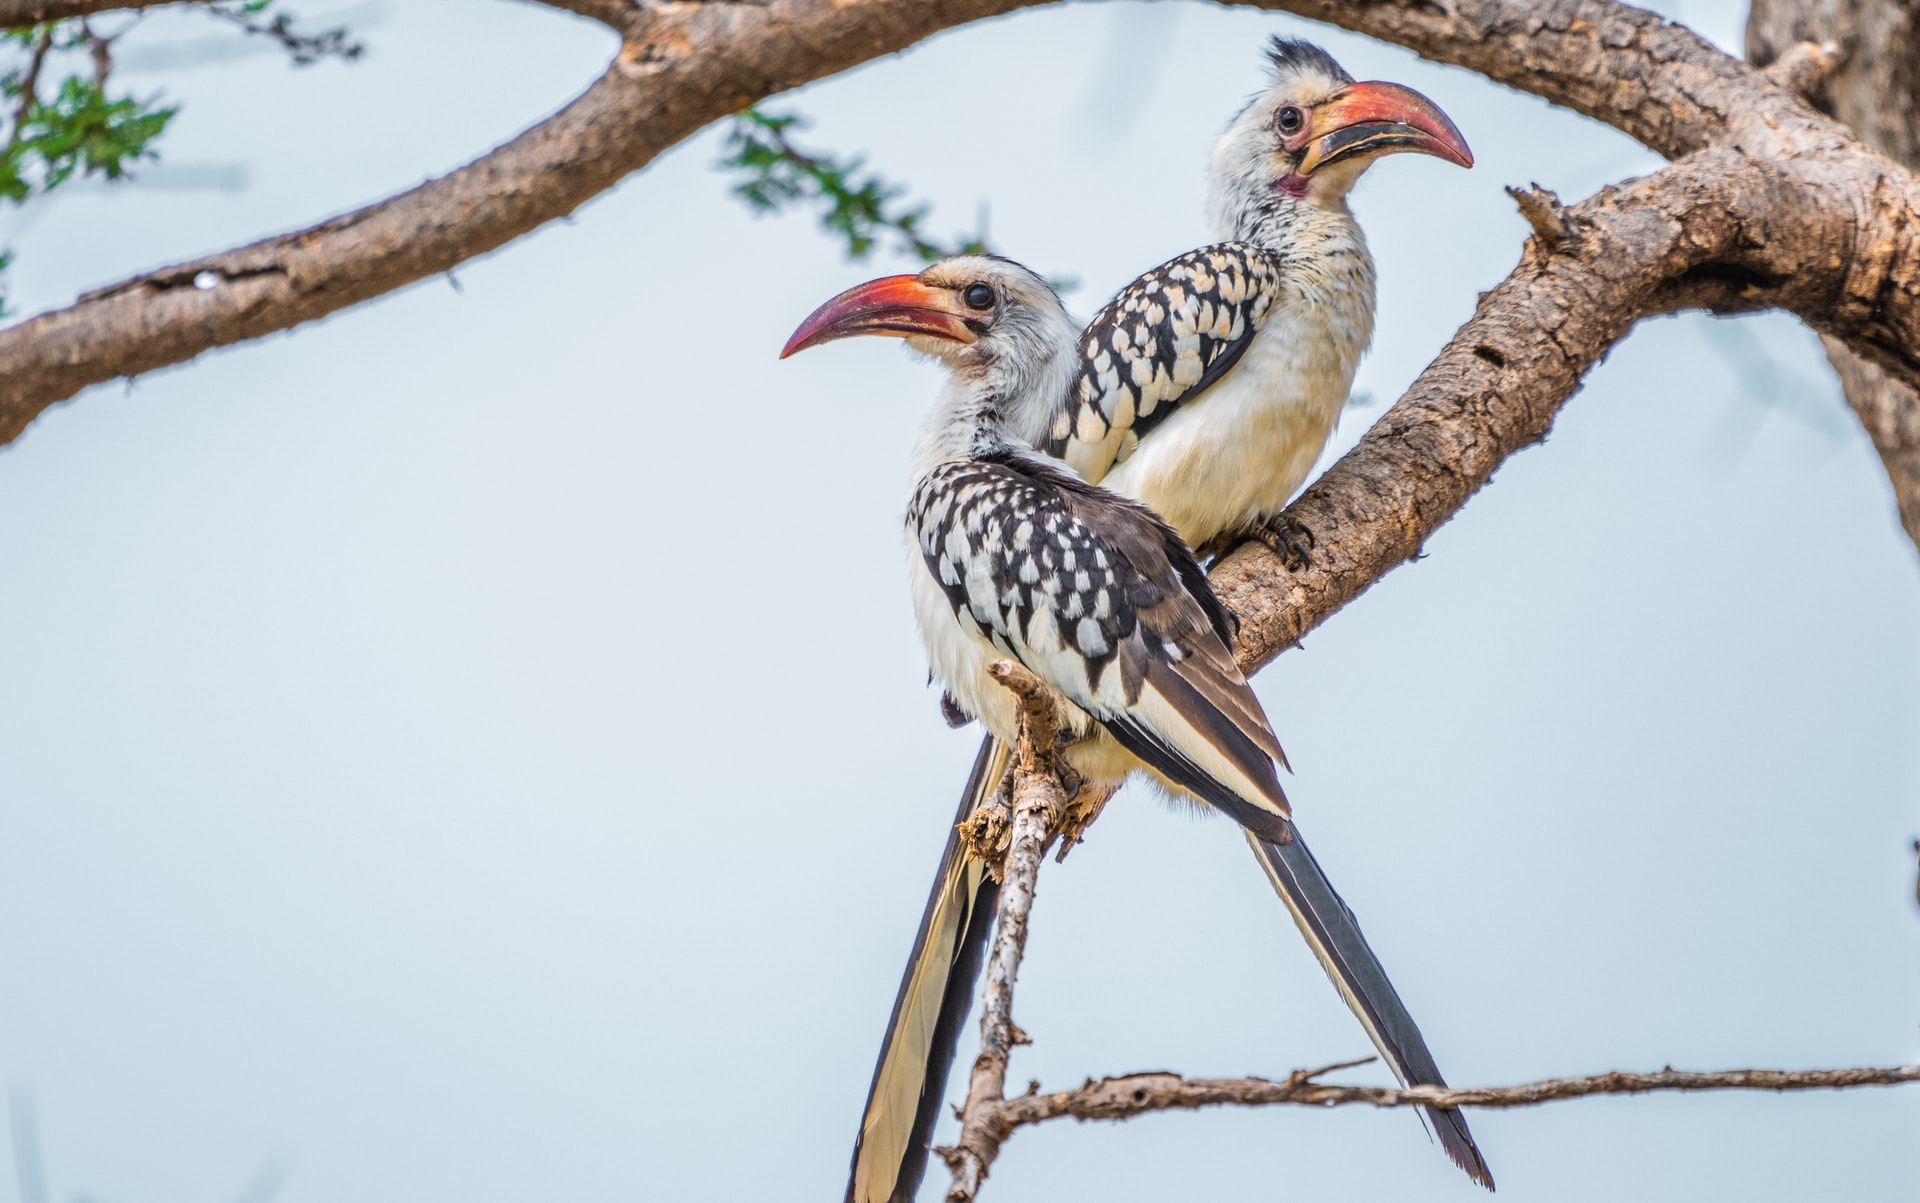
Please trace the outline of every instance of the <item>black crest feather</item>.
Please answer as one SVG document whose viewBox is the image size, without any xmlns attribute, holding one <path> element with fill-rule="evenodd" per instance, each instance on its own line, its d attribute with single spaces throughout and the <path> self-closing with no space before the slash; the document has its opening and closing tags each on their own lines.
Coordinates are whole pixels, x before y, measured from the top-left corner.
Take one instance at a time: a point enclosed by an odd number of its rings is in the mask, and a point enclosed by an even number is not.
<svg viewBox="0 0 1920 1203">
<path fill-rule="evenodd" d="M 1291 39 L 1276 35 L 1268 42 L 1267 55 L 1277 77 L 1291 76 L 1304 68 L 1316 69 L 1342 82 L 1352 82 L 1352 78 L 1329 53 L 1317 45 L 1300 39 Z"/>
</svg>

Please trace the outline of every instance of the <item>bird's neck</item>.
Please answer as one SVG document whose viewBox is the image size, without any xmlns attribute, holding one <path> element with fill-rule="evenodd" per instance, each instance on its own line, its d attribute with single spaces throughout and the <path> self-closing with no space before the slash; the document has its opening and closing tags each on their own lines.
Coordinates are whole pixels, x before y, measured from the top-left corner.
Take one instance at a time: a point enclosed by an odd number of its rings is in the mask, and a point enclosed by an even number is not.
<svg viewBox="0 0 1920 1203">
<path fill-rule="evenodd" d="M 915 449 L 912 472 L 916 482 L 940 464 L 1007 453 L 1031 454 L 1044 437 L 1062 398 L 1068 393 L 1078 361 L 1077 329 L 1062 310 L 1050 324 L 1024 332 L 1002 332 L 1002 337 L 1019 337 L 1018 354 L 1004 354 L 992 360 L 949 362 L 950 378 L 924 420 Z"/>
<path fill-rule="evenodd" d="M 1224 240 L 1248 241 L 1280 253 L 1298 247 L 1312 247 L 1319 253 L 1368 255 L 1363 233 L 1343 201 L 1325 206 L 1264 189 L 1244 196 L 1223 205 L 1216 205 L 1213 216 L 1216 236 Z"/>
<path fill-rule="evenodd" d="M 1376 271 L 1362 230 L 1344 204 L 1331 208 L 1269 193 L 1259 204 L 1250 202 L 1239 212 L 1238 225 L 1219 231 L 1225 238 L 1257 244 L 1280 261 L 1289 308 L 1318 312 L 1318 319 L 1330 323 L 1348 360 L 1357 360 L 1370 341 L 1376 289 Z"/>
<path fill-rule="evenodd" d="M 982 458 L 1017 448 L 1021 442 L 1007 431 L 1005 395 L 988 380 L 969 379 L 957 374 L 943 390 L 923 421 L 913 455 L 913 477 L 916 482 L 944 463 Z"/>
</svg>

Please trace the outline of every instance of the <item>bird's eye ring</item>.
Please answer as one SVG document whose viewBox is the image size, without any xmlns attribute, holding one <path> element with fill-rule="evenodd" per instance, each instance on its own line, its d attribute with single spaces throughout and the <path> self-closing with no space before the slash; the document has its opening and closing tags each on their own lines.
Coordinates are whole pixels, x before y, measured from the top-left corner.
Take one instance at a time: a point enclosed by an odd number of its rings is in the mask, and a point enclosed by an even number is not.
<svg viewBox="0 0 1920 1203">
<path fill-rule="evenodd" d="M 995 300 L 994 290 L 988 285 L 983 283 L 975 283 L 963 289 L 962 298 L 965 304 L 974 310 L 987 310 L 992 308 Z"/>
<path fill-rule="evenodd" d="M 1276 130 L 1284 136 L 1291 136 L 1298 133 L 1304 125 L 1305 115 L 1299 106 L 1289 104 L 1282 107 L 1275 114 L 1274 122 Z"/>
</svg>

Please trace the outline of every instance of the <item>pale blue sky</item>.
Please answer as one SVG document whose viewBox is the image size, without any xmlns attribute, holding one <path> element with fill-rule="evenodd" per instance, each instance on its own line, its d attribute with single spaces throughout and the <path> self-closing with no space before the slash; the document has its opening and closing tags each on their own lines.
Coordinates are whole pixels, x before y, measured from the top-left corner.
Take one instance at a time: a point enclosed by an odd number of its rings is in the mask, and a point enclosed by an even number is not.
<svg viewBox="0 0 1920 1203">
<path fill-rule="evenodd" d="M 899 529 L 908 441 L 937 375 L 888 346 L 852 343 L 777 363 L 783 337 L 820 299 L 897 264 L 847 265 L 806 219 L 752 220 L 726 194 L 708 134 L 553 228 L 395 297 L 58 408 L 0 458 L 0 1036 L 0 1076 L 35 1099 L 53 1203 L 228 1203 L 266 1171 L 287 1203 L 836 1199 L 872 1056 L 975 735 L 942 725 L 905 609 Z M 1920 831 L 1920 559 L 1898 531 L 1886 482 L 1806 332 L 1787 318 L 1648 322 L 1597 369 L 1543 446 L 1518 455 L 1430 546 L 1257 680 L 1293 763 L 1297 810 L 1455 1083 L 1476 1086 L 1619 1068 L 1888 1064 L 1920 1058 L 1920 930 L 1909 841 Z M 1657 161 L 1614 131 L 1388 47 L 1250 10 L 1113 4 L 1048 8 L 964 29 L 803 93 L 815 144 L 859 151 L 936 203 L 935 229 L 959 229 L 983 202 L 1005 252 L 1085 284 L 1068 300 L 1083 316 L 1134 273 L 1204 240 L 1200 173 L 1211 137 L 1257 81 L 1268 32 L 1321 36 L 1354 73 L 1416 85 L 1452 113 L 1480 160 L 1471 173 L 1404 156 L 1374 171 L 1356 198 L 1383 277 L 1380 337 L 1337 441 L 1348 446 L 1514 262 L 1525 230 L 1500 186 L 1537 180 L 1572 199 Z M 16 306 L 31 312 L 133 271 L 310 222 L 451 168 L 561 104 L 596 75 L 611 47 L 600 29 L 533 5 L 418 0 L 350 9 L 372 49 L 364 63 L 291 72 L 270 53 L 169 68 L 210 26 L 162 13 L 124 45 L 126 77 L 186 105 L 148 182 L 6 217 Z M 1368 1050 L 1232 830 L 1127 795 L 1065 865 L 1044 872 L 1017 1018 L 1036 1039 L 1012 1070 L 1055 1087 L 1134 1068 L 1272 1075 Z M 1894 1198 L 1912 1191 L 1920 1089 L 1815 1096 L 1727 1095 L 1587 1101 L 1472 1119 L 1507 1200 Z M 1218 1112 L 1022 1132 L 994 1170 L 991 1199 L 1476 1199 L 1406 1113 Z M 1735 46 L 1744 5 L 1690 2 L 1677 14 Z"/>
</svg>

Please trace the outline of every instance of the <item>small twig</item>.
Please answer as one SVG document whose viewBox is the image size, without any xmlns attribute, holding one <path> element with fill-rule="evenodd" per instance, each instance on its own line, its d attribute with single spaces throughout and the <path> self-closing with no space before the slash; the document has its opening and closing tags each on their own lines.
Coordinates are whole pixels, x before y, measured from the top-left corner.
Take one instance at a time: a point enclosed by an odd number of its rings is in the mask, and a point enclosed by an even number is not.
<svg viewBox="0 0 1920 1203">
<path fill-rule="evenodd" d="M 52 46 L 53 25 L 44 26 L 34 41 L 29 62 L 21 78 L 20 92 L 13 116 L 13 125 L 7 149 L 11 150 L 21 140 L 24 124 L 37 102 L 38 80 Z"/>
<path fill-rule="evenodd" d="M 98 35 L 86 19 L 82 18 L 80 22 L 82 32 L 86 40 L 93 67 L 92 82 L 96 92 L 104 89 L 112 68 L 111 45 L 112 39 Z"/>
<path fill-rule="evenodd" d="M 624 36 L 633 24 L 640 11 L 640 6 L 629 0 L 534 0 L 534 2 L 573 13 L 601 23 Z"/>
<path fill-rule="evenodd" d="M 1012 995 L 1024 947 L 1039 865 L 1065 808 L 1068 792 L 1060 781 L 1054 749 L 1060 721 L 1051 689 L 1011 659 L 990 665 L 990 673 L 1020 699 L 1019 738 L 1009 771 L 1012 818 L 1009 845 L 1003 866 L 996 932 L 988 960 L 981 1023 L 981 1049 L 972 1069 L 966 1101 L 961 1110 L 961 1130 L 954 1146 L 935 1150 L 946 1160 L 952 1175 L 948 1203 L 971 1203 L 1011 1128 L 1001 1117 L 1010 1049 L 1028 1040 L 1011 1019 Z"/>
<path fill-rule="evenodd" d="M 1819 101 L 1829 78 L 1841 63 L 1842 53 L 1837 43 L 1800 42 L 1788 48 L 1761 72 L 1771 81 L 1810 102 Z"/>
<path fill-rule="evenodd" d="M 364 44 L 349 40 L 347 28 L 334 28 L 310 35 L 296 30 L 290 17 L 283 13 L 275 14 L 267 21 L 256 20 L 246 9 L 231 9 L 214 2 L 207 10 L 211 15 L 236 27 L 245 33 L 278 42 L 296 66 L 310 65 L 326 57 L 332 56 L 351 61 L 360 57 L 365 51 Z"/>
<path fill-rule="evenodd" d="M 1602 1094 L 1634 1094 L 1662 1091 L 1839 1089 L 1920 1082 L 1920 1065 L 1796 1071 L 1752 1069 L 1710 1072 L 1663 1070 L 1650 1073 L 1612 1073 L 1546 1080 L 1506 1087 L 1457 1090 L 1428 1086 L 1404 1088 L 1325 1084 L 1312 1080 L 1319 1075 L 1354 1063 L 1297 1072 L 1281 1082 L 1259 1078 L 1190 1079 L 1168 1072 L 1142 1073 L 1091 1081 L 1074 1090 L 1028 1094 L 1002 1103 L 995 1118 L 1008 1134 L 1018 1127 L 1067 1116 L 1082 1120 L 1120 1120 L 1149 1112 L 1223 1105 L 1255 1106 L 1281 1104 L 1323 1106 L 1366 1104 L 1378 1107 L 1412 1106 L 1510 1108 Z"/>
<path fill-rule="evenodd" d="M 1511 185 L 1505 189 L 1546 249 L 1556 252 L 1567 250 L 1574 244 L 1576 236 L 1567 212 L 1556 193 L 1542 187 L 1536 182 L 1527 191 Z"/>
</svg>

